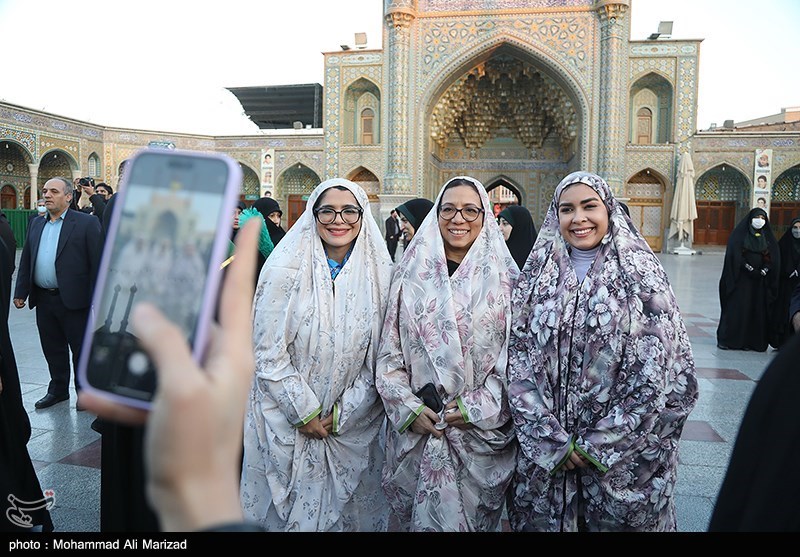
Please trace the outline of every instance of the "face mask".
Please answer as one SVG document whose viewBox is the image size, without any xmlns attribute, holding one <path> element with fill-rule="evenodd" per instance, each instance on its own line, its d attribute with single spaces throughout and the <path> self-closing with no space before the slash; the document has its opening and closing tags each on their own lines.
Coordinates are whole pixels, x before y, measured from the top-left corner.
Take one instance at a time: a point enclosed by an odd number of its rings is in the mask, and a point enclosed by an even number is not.
<svg viewBox="0 0 800 557">
<path fill-rule="evenodd" d="M 754 229 L 759 230 L 765 225 L 765 220 L 762 218 L 754 218 L 751 220 L 751 224 Z"/>
<path fill-rule="evenodd" d="M 794 228 L 792 230 L 792 234 L 795 239 L 800 239 L 800 229 Z"/>
<path fill-rule="evenodd" d="M 40 214 L 46 213 L 47 209 L 45 206 L 37 206 L 37 212 Z"/>
</svg>

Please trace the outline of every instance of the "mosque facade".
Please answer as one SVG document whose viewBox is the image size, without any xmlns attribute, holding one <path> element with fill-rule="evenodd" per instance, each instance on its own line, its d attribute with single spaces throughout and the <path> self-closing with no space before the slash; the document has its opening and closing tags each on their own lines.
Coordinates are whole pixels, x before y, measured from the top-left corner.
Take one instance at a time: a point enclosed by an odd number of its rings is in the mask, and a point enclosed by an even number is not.
<svg viewBox="0 0 800 557">
<path fill-rule="evenodd" d="M 763 194 L 770 207 L 773 227 L 784 226 L 800 213 L 800 129 L 792 124 L 697 131 L 697 94 L 702 39 L 630 39 L 630 14 L 638 0 L 384 0 L 383 49 L 351 49 L 323 54 L 324 74 L 323 128 L 276 130 L 241 136 L 204 136 L 106 127 L 0 102 L 0 200 L 6 209 L 31 207 L 42 184 L 52 176 L 91 176 L 116 186 L 120 164 L 138 150 L 153 144 L 227 153 L 244 168 L 243 200 L 252 200 L 269 191 L 282 205 L 288 226 L 303 212 L 308 194 L 322 180 L 340 175 L 359 183 L 370 196 L 379 223 L 393 207 L 412 197 L 434 198 L 448 178 L 467 174 L 481 180 L 498 206 L 514 201 L 528 207 L 540 227 L 556 185 L 568 172 L 583 169 L 599 173 L 629 206 L 633 220 L 655 251 L 668 251 L 677 239 L 670 236 L 670 215 L 681 156 L 688 152 L 694 169 L 698 218 L 694 223 L 694 243 L 724 245 L 732 228 Z"/>
</svg>

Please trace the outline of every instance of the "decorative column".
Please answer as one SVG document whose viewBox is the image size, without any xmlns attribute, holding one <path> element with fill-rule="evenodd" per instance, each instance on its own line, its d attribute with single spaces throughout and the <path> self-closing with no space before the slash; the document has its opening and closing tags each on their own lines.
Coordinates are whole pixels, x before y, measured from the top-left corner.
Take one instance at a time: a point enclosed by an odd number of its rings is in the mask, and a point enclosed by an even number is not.
<svg viewBox="0 0 800 557">
<path fill-rule="evenodd" d="M 597 165 L 597 173 L 604 177 L 616 196 L 624 197 L 624 171 L 627 119 L 627 43 L 630 23 L 627 15 L 629 8 L 629 0 L 598 0 L 595 5 L 600 18 L 600 45 L 601 53 L 600 60 L 601 68 L 599 98 L 599 153 Z"/>
<path fill-rule="evenodd" d="M 28 164 L 29 171 L 30 177 L 31 205 L 28 209 L 35 209 L 37 204 L 38 198 L 38 164 Z M 23 206 L 24 204 L 24 198 L 23 200 Z"/>
<path fill-rule="evenodd" d="M 385 19 L 387 27 L 388 45 L 387 53 L 388 67 L 388 101 L 387 120 L 388 124 L 387 153 L 387 169 L 385 176 L 383 192 L 390 194 L 410 194 L 412 189 L 409 165 L 409 87 L 407 70 L 409 65 L 411 38 L 411 25 L 416 16 L 416 0 L 385 0 Z"/>
</svg>

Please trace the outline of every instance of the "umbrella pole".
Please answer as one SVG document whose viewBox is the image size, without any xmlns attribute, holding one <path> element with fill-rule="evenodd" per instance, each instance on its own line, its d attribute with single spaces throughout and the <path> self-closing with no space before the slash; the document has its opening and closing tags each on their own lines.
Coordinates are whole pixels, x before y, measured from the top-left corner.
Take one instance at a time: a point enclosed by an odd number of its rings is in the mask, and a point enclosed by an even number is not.
<svg viewBox="0 0 800 557">
<path fill-rule="evenodd" d="M 680 242 L 680 246 L 673 251 L 674 254 L 681 255 L 695 255 L 696 251 L 685 246 L 685 239 L 683 231 L 679 231 L 679 235 L 681 239 Z"/>
</svg>

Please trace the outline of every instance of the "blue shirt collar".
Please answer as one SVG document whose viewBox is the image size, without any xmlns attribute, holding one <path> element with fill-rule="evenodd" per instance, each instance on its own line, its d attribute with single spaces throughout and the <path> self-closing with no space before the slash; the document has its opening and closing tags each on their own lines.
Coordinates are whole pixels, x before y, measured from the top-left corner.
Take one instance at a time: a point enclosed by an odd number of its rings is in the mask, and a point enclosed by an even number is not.
<svg viewBox="0 0 800 557">
<path fill-rule="evenodd" d="M 327 257 L 327 250 L 325 250 L 326 254 L 327 262 L 331 273 L 331 277 L 334 281 L 342 269 L 349 259 L 350 255 L 351 255 L 354 244 L 353 244 L 344 257 L 341 263 L 339 263 Z"/>
</svg>

